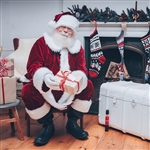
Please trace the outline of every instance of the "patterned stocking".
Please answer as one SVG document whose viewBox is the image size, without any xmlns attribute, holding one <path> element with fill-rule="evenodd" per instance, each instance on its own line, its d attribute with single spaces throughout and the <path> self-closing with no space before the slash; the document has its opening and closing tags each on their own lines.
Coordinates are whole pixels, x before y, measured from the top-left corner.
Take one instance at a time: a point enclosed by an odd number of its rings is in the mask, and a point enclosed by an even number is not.
<svg viewBox="0 0 150 150">
<path fill-rule="evenodd" d="M 119 65 L 119 71 L 120 79 L 122 80 L 123 79 L 124 71 L 123 64 L 124 66 L 124 29 L 123 31 L 122 29 L 120 34 L 116 39 L 118 45 L 119 53 L 120 51 L 121 61 Z"/>
<path fill-rule="evenodd" d="M 141 41 L 144 47 L 146 56 L 147 56 L 147 63 L 145 73 L 145 79 L 147 82 L 150 75 L 150 28 L 148 32 L 145 36 L 144 35 L 141 39 Z"/>
<path fill-rule="evenodd" d="M 97 77 L 101 68 L 101 64 L 104 64 L 106 60 L 104 56 L 102 51 L 101 44 L 98 33 L 97 28 L 95 25 L 95 29 L 94 31 L 90 36 L 90 42 L 91 60 L 90 64 L 89 73 L 90 77 L 93 78 Z M 95 23 L 96 25 L 96 22 Z"/>
</svg>

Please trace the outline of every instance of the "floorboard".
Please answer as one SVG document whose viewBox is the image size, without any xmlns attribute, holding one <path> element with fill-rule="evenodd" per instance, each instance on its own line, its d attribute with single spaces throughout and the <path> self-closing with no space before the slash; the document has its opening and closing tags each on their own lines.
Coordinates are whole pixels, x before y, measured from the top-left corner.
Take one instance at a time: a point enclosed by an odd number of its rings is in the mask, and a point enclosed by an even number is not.
<svg viewBox="0 0 150 150">
<path fill-rule="evenodd" d="M 111 128 L 110 128 L 108 132 L 105 132 L 104 126 L 99 124 L 98 121 L 98 116 L 93 114 L 85 114 L 84 117 L 84 121 L 83 126 L 84 130 L 88 131 L 89 135 L 88 139 L 83 141 L 79 140 L 76 139 L 69 134 L 67 133 L 65 128 L 67 120 L 67 116 L 65 114 L 65 116 L 61 113 L 54 113 L 54 120 L 55 130 L 56 130 L 55 134 L 51 139 L 48 144 L 45 145 L 40 147 L 34 146 L 33 142 L 35 137 L 37 136 L 40 131 L 42 127 L 37 121 L 31 119 L 31 137 L 27 137 L 26 130 L 26 123 L 23 103 L 22 103 L 17 107 L 23 132 L 25 139 L 24 141 L 20 141 L 19 138 L 17 131 L 14 133 L 11 132 L 10 124 L 2 123 L 0 125 L 0 150 L 150 150 L 150 141 L 141 139 L 141 138 L 130 134 L 124 133 L 121 131 Z M 0 117 L 7 116 L 7 111 L 0 112 Z"/>
</svg>

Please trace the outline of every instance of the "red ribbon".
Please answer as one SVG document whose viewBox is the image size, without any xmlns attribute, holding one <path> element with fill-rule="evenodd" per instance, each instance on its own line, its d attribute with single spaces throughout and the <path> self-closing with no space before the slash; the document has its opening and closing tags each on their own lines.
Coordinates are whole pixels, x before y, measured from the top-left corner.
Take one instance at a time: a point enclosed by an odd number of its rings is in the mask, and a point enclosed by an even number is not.
<svg viewBox="0 0 150 150">
<path fill-rule="evenodd" d="M 3 78 L 1 78 L 2 88 L 2 96 L 3 104 L 5 104 L 5 100 L 4 91 L 4 83 Z"/>
<path fill-rule="evenodd" d="M 62 80 L 60 80 L 60 85 L 59 83 L 60 90 L 61 88 L 64 92 L 64 83 L 65 85 L 66 80 L 74 82 L 76 82 L 78 86 L 78 91 L 79 89 L 79 82 L 75 80 L 73 81 L 72 80 L 68 78 L 68 75 L 72 73 L 68 71 L 61 71 L 61 73 L 62 75 L 59 74 L 55 75 L 62 78 Z"/>
<path fill-rule="evenodd" d="M 8 59 L 7 58 L 4 58 L 0 59 L 0 77 L 8 76 L 8 70 L 13 70 L 14 68 L 14 66 L 12 65 L 7 67 L 6 65 L 8 61 Z"/>
</svg>

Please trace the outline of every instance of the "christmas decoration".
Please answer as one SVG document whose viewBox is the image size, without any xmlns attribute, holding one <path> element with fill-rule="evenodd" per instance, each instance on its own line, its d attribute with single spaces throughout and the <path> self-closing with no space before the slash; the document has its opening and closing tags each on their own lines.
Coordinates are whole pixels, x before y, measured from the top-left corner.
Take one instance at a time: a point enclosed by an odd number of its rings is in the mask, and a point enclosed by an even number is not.
<svg viewBox="0 0 150 150">
<path fill-rule="evenodd" d="M 0 77 L 10 77 L 14 76 L 14 59 L 2 58 L 0 58 Z"/>
<path fill-rule="evenodd" d="M 149 26 L 149 30 L 147 34 L 141 38 L 141 41 L 144 47 L 146 56 L 147 56 L 147 63 L 145 73 L 145 80 L 148 81 L 150 77 L 150 24 Z"/>
<path fill-rule="evenodd" d="M 137 12 L 137 0 L 135 3 L 135 8 L 134 12 L 132 16 L 133 16 L 134 22 L 137 22 L 137 17 L 138 19 L 139 15 Z"/>
<path fill-rule="evenodd" d="M 119 75 L 121 80 L 123 80 L 124 72 L 124 67 L 123 69 L 124 61 L 124 29 L 123 31 L 122 29 L 120 34 L 116 39 L 118 45 L 119 53 L 120 51 L 121 61 L 118 67 L 119 69 Z"/>
<path fill-rule="evenodd" d="M 91 78 L 94 78 L 98 76 L 99 72 L 101 69 L 101 65 L 105 63 L 106 60 L 104 56 L 102 51 L 101 44 L 98 33 L 97 29 L 97 25 L 95 21 L 95 28 L 94 32 L 90 35 L 90 43 L 91 59 L 89 71 L 89 74 Z"/>
<path fill-rule="evenodd" d="M 73 72 L 65 71 L 60 70 L 55 76 L 55 80 L 58 81 L 60 88 L 60 90 L 64 91 L 73 95 L 75 95 L 79 89 L 81 80 L 82 80 L 82 76 L 78 75 L 76 75 L 76 76 L 71 73 Z"/>
<path fill-rule="evenodd" d="M 138 10 L 137 7 L 137 0 L 135 3 L 135 8 L 132 8 L 128 9 L 127 7 L 127 15 L 123 9 L 121 14 L 117 14 L 114 10 L 112 10 L 108 7 L 105 8 L 105 10 L 101 9 L 99 9 L 96 7 L 92 10 L 91 8 L 87 8 L 86 4 L 85 6 L 84 4 L 81 9 L 79 6 L 80 5 L 72 5 L 72 9 L 68 7 L 68 8 L 75 17 L 81 22 L 90 22 L 94 20 L 98 22 L 125 22 L 123 21 L 130 22 L 145 22 L 150 21 L 150 10 L 147 6 L 146 9 L 146 14 L 142 9 Z"/>
<path fill-rule="evenodd" d="M 117 67 L 121 64 L 111 61 L 108 68 L 106 73 L 105 78 L 108 79 L 115 80 L 113 79 L 118 80 L 120 78 L 119 73 L 119 67 Z M 126 68 L 125 64 L 123 64 L 124 74 L 124 78 L 127 79 L 130 77 L 130 76 Z"/>
</svg>

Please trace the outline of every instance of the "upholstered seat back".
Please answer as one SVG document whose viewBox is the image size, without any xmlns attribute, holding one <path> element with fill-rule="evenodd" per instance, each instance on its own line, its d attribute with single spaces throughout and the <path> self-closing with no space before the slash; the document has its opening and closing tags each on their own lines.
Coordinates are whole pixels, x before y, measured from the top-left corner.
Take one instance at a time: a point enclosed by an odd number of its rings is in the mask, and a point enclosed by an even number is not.
<svg viewBox="0 0 150 150">
<path fill-rule="evenodd" d="M 10 54 L 7 58 L 13 58 L 14 60 L 14 75 L 19 78 L 19 77 L 24 75 L 27 72 L 26 67 L 27 62 L 30 51 L 33 45 L 37 39 L 38 38 L 33 38 L 29 39 L 19 39 L 18 43 L 18 47 L 14 52 Z"/>
<path fill-rule="evenodd" d="M 14 76 L 18 78 L 26 74 L 27 70 L 26 71 L 26 66 L 28 59 L 29 54 L 31 49 L 33 45 L 37 39 L 38 38 L 22 39 L 15 38 L 15 43 L 13 39 L 13 42 L 14 45 L 15 51 L 8 56 L 6 57 L 9 58 L 13 58 L 14 60 Z M 19 96 L 21 95 L 22 83 L 18 83 L 17 81 L 16 85 L 17 83 L 16 89 L 17 87 L 17 95 Z"/>
</svg>

